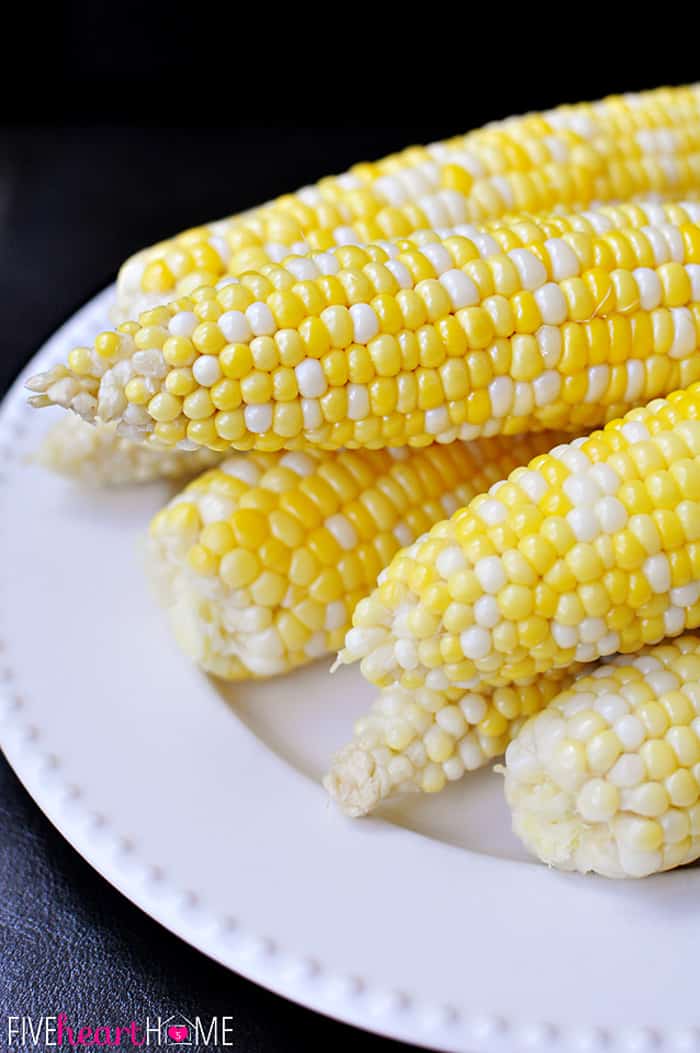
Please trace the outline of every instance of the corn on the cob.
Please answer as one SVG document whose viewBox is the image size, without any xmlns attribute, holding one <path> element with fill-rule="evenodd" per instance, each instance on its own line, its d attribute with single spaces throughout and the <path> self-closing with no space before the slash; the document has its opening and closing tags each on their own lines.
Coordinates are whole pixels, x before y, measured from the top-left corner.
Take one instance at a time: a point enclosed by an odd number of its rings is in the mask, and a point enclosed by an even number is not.
<svg viewBox="0 0 700 1053">
<path fill-rule="evenodd" d="M 532 852 L 548 864 L 567 870 L 594 871 L 609 877 L 641 877 L 690 862 L 700 857 L 700 639 L 686 635 L 673 642 L 646 649 L 635 657 L 616 657 L 587 675 L 579 677 L 541 713 L 526 723 L 506 752 L 505 793 L 512 812 L 514 830 Z"/>
<path fill-rule="evenodd" d="M 108 429 L 102 437 L 75 420 L 56 429 L 39 455 L 39 460 L 58 471 L 94 484 L 117 484 L 137 480 L 186 474 L 196 467 L 207 467 L 193 459 L 189 465 L 187 456 L 145 451 L 141 457 L 134 444 L 111 435 Z M 652 218 L 658 225 L 673 222 L 679 225 L 687 223 L 689 219 L 700 219 L 700 206 L 646 205 L 643 209 L 629 203 L 625 206 L 606 206 L 589 213 L 532 217 L 522 216 L 506 218 L 483 224 L 480 228 L 459 227 L 461 234 L 472 237 L 486 251 L 507 250 L 573 233 L 604 234 L 619 228 L 646 226 Z M 418 245 L 439 240 L 436 232 L 422 231 L 412 236 Z M 610 239 L 618 262 L 622 262 L 624 249 L 619 239 Z M 312 252 L 312 244 L 300 242 L 294 247 L 300 252 Z"/>
<path fill-rule="evenodd" d="M 233 456 L 189 485 L 153 520 L 151 531 L 152 564 L 176 635 L 183 649 L 208 671 L 229 679 L 281 674 L 340 647 L 356 604 L 374 586 L 378 575 L 401 546 L 409 544 L 454 509 L 551 444 L 552 436 L 546 435 L 487 439 L 413 451 L 255 453 Z"/>
<path fill-rule="evenodd" d="M 387 798 L 409 791 L 438 792 L 451 782 L 502 754 L 526 718 L 542 709 L 574 677 L 574 666 L 566 670 L 553 670 L 525 684 L 471 691 L 449 686 L 440 671 L 427 681 L 427 686 L 413 691 L 397 686 L 383 689 L 369 712 L 356 722 L 354 740 L 337 753 L 323 784 L 345 814 L 355 817 L 367 814 Z"/>
<path fill-rule="evenodd" d="M 103 486 L 150 482 L 157 479 L 180 479 L 195 475 L 217 463 L 223 455 L 204 449 L 188 452 L 171 449 L 158 450 L 122 437 L 117 433 L 115 425 L 108 424 L 92 426 L 72 413 L 60 418 L 46 434 L 34 456 L 35 462 L 52 471 L 91 486 Z"/>
<path fill-rule="evenodd" d="M 469 687 L 505 684 L 617 652 L 628 653 L 700 625 L 700 383 L 609 423 L 605 429 L 552 450 L 490 489 L 395 558 L 379 580 L 378 588 L 356 608 L 341 661 L 361 660 L 365 677 L 381 685 L 399 682 L 411 689 L 422 685 L 437 669 L 444 672 L 448 683 Z"/>
<path fill-rule="evenodd" d="M 324 448 L 417 445 L 544 428 L 584 429 L 699 378 L 698 329 L 700 322 L 700 226 L 691 221 L 695 205 L 675 206 L 674 221 L 597 234 L 577 232 L 546 240 L 535 222 L 500 228 L 492 236 L 500 251 L 459 234 L 445 238 L 338 248 L 269 268 L 153 310 L 69 355 L 68 363 L 32 379 L 33 405 L 61 404 L 89 420 L 120 421 L 126 436 L 187 448 L 276 450 L 309 444 Z M 656 206 L 639 206 L 638 216 L 656 216 Z"/>
<path fill-rule="evenodd" d="M 38 459 L 55 470 L 93 484 L 107 485 L 188 473 L 200 464 L 178 453 L 173 457 L 166 451 L 137 453 L 137 445 L 110 435 L 109 429 L 101 436 L 99 427 L 92 433 L 76 419 L 56 429 L 49 437 Z M 653 218 L 658 225 L 673 222 L 680 225 L 700 218 L 700 207 L 656 206 L 646 205 L 644 209 L 629 204 L 623 207 L 606 206 L 589 213 L 532 217 L 525 216 L 511 217 L 482 224 L 480 228 L 460 226 L 461 234 L 472 237 L 484 250 L 491 251 L 520 247 L 531 242 L 542 242 L 569 233 L 604 234 L 617 228 L 644 227 Z M 422 231 L 412 237 L 419 245 L 439 239 L 435 232 Z M 297 242 L 295 250 L 301 253 L 314 251 L 312 242 Z M 619 263 L 624 252 L 619 239 L 611 242 Z"/>
<path fill-rule="evenodd" d="M 447 141 L 408 149 L 377 162 L 356 165 L 344 175 L 328 178 L 249 212 L 194 229 L 136 254 L 122 266 L 118 286 L 119 318 L 132 317 L 158 302 L 191 294 L 196 287 L 279 260 L 305 242 L 314 250 L 326 250 L 334 245 L 405 236 L 418 229 L 486 219 L 515 211 L 539 211 L 559 205 L 584 207 L 592 201 L 627 199 L 640 195 L 689 194 L 700 184 L 700 92 L 697 86 L 628 95 L 505 120 Z"/>
</svg>

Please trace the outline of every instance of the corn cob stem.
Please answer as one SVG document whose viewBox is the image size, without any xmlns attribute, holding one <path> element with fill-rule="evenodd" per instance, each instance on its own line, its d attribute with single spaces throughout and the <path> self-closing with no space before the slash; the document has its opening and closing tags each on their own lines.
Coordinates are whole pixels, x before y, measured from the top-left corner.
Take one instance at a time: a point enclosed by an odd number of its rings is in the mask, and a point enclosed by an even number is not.
<svg viewBox="0 0 700 1053">
<path fill-rule="evenodd" d="M 35 462 L 56 473 L 90 486 L 106 486 L 148 482 L 158 479 L 180 479 L 194 475 L 210 467 L 218 461 L 221 455 L 202 449 L 191 453 L 172 449 L 158 450 L 120 437 L 114 425 L 91 426 L 73 413 L 60 418 L 46 434 L 34 456 Z"/>
<path fill-rule="evenodd" d="M 228 679 L 281 674 L 340 647 L 356 604 L 374 585 L 379 573 L 402 545 L 409 544 L 452 510 L 551 444 L 551 435 L 516 438 L 496 438 L 413 451 L 255 453 L 232 457 L 191 484 L 154 518 L 151 530 L 151 563 L 176 635 L 183 649 L 207 670 Z"/>
<path fill-rule="evenodd" d="M 617 652 L 628 653 L 700 625 L 700 383 L 609 423 L 604 430 L 555 449 L 512 473 L 507 483 L 497 484 L 393 559 L 376 591 L 358 605 L 340 661 L 362 660 L 363 675 L 379 685 L 401 683 L 409 689 L 421 686 L 436 669 L 444 671 L 448 683 L 475 689 L 515 682 L 576 661 L 587 662 Z"/>
<path fill-rule="evenodd" d="M 527 684 L 471 692 L 442 686 L 446 681 L 439 675 L 432 678 L 439 686 L 410 691 L 397 685 L 382 691 L 367 714 L 356 723 L 354 740 L 336 754 L 323 785 L 344 813 L 351 817 L 359 817 L 372 811 L 385 799 L 410 791 L 437 792 L 469 771 L 477 769 L 504 752 L 508 743 L 527 717 L 543 708 L 574 675 L 573 667 L 541 676 Z"/>
<path fill-rule="evenodd" d="M 281 259 L 307 242 L 312 250 L 327 250 L 334 245 L 405 236 L 418 229 L 487 219 L 518 211 L 542 211 L 555 206 L 584 207 L 592 201 L 627 199 L 646 194 L 679 196 L 694 190 L 700 181 L 700 110 L 698 87 L 650 91 L 506 120 L 444 142 L 411 148 L 377 162 L 357 165 L 341 176 L 328 178 L 248 212 L 195 229 L 134 255 L 121 269 L 118 286 L 118 313 L 122 320 L 165 300 L 190 295 L 198 285 L 213 284 L 227 274 L 238 274 Z"/>
<path fill-rule="evenodd" d="M 506 752 L 505 793 L 512 812 L 514 830 L 532 853 L 550 865 L 566 870 L 591 871 L 610 877 L 641 877 L 687 863 L 700 856 L 700 639 L 687 634 L 673 642 L 646 649 L 633 658 L 620 657 L 604 662 L 591 674 L 578 677 L 539 714 L 523 725 Z"/>
<path fill-rule="evenodd" d="M 571 233 L 548 240 L 534 221 L 493 230 L 492 242 L 479 244 L 462 235 L 341 248 L 301 258 L 215 289 L 207 288 L 98 337 L 93 349 L 74 349 L 67 363 L 30 380 L 35 405 L 60 404 L 89 420 L 118 421 L 125 436 L 186 448 L 271 450 L 311 445 L 323 448 L 419 445 L 561 426 L 579 431 L 699 378 L 698 331 L 700 316 L 700 227 L 690 221 L 694 206 L 674 206 L 674 220 L 600 234 Z M 637 206 L 641 216 L 658 217 L 657 206 Z"/>
</svg>

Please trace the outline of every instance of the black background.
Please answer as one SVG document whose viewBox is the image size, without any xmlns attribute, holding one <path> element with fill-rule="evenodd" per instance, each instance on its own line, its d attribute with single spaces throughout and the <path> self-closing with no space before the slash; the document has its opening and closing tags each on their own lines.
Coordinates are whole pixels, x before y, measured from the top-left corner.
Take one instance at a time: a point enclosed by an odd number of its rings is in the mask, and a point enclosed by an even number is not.
<svg viewBox="0 0 700 1053">
<path fill-rule="evenodd" d="M 269 6 L 232 6 L 224 22 L 221 9 L 192 4 L 163 7 L 126 1 L 116 6 L 81 3 L 15 9 L 3 15 L 0 109 L 0 386 L 3 390 L 47 335 L 89 296 L 111 281 L 120 262 L 134 250 L 186 226 L 243 209 L 327 174 L 415 142 L 439 138 L 514 112 L 699 77 L 691 49 L 697 28 L 676 8 L 674 25 L 665 25 L 662 8 L 650 7 L 643 20 L 653 39 L 640 43 L 628 8 L 604 10 L 577 5 L 572 15 L 531 6 L 521 22 L 502 5 L 477 26 L 471 9 L 326 7 L 322 13 L 297 5 L 281 16 Z M 285 1002 L 213 964 L 139 913 L 86 865 L 42 817 L 4 762 L 0 761 L 0 1047 L 5 1048 L 4 1015 L 66 1011 L 71 1017 L 106 1021 L 157 1014 L 234 1015 L 239 1049 L 249 1051 L 335 1049 L 361 1041 L 363 1049 L 391 1048 L 392 1043 L 363 1035 Z M 393 19 L 390 30 L 381 30 L 382 13 Z"/>
</svg>

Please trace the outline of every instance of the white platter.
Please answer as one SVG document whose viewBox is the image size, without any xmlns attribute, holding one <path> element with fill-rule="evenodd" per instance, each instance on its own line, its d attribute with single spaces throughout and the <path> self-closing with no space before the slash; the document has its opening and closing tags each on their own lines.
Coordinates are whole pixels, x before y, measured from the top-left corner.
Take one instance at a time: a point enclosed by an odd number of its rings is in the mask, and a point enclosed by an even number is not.
<svg viewBox="0 0 700 1053">
<path fill-rule="evenodd" d="M 100 493 L 81 490 L 26 462 L 53 414 L 28 409 L 19 378 L 0 411 L 0 524 L 3 558 L 0 568 L 0 740 L 10 762 L 40 807 L 73 845 L 105 878 L 159 922 L 216 960 L 295 1001 L 373 1031 L 448 1051 L 700 1050 L 700 1002 L 697 982 L 700 948 L 700 870 L 691 868 L 633 884 L 556 874 L 529 860 L 510 832 L 499 776 L 489 771 L 467 779 L 438 798 L 409 799 L 373 820 L 346 821 L 330 806 L 318 782 L 331 751 L 343 742 L 371 694 L 353 669 L 328 678 L 328 661 L 269 684 L 222 686 L 195 671 L 176 649 L 144 581 L 138 548 L 149 518 L 169 493 L 162 485 Z M 112 291 L 108 289 L 73 317 L 35 358 L 27 373 L 45 367 L 105 325 Z"/>
</svg>

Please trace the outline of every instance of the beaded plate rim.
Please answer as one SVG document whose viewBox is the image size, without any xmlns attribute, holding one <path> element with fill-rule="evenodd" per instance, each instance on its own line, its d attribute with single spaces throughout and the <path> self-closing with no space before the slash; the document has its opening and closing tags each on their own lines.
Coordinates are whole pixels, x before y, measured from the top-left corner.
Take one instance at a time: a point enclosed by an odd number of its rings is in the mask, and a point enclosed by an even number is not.
<svg viewBox="0 0 700 1053">
<path fill-rule="evenodd" d="M 369 1031 L 432 1048 L 475 1053 L 505 1053 L 516 1048 L 553 1053 L 574 1050 L 630 1052 L 648 1050 L 700 1051 L 700 1020 L 673 1030 L 630 1023 L 626 1026 L 560 1025 L 544 1019 L 511 1019 L 508 1012 L 430 1003 L 420 994 L 380 986 L 362 976 L 341 974 L 321 961 L 288 947 L 249 927 L 243 919 L 211 913 L 195 890 L 182 886 L 176 876 L 141 856 L 132 832 L 126 834 L 114 820 L 96 810 L 87 795 L 64 775 L 62 759 L 53 752 L 40 721 L 31 717 L 17 686 L 17 670 L 0 628 L 0 745 L 13 769 L 40 809 L 76 850 L 121 893 L 167 929 L 224 966 L 299 1004 Z M 32 412 L 27 406 L 23 382 L 29 373 L 58 361 L 69 344 L 81 343 L 80 334 L 104 324 L 115 289 L 111 285 L 86 303 L 55 332 L 15 381 L 0 407 L 0 493 L 8 487 L 6 468 L 31 430 Z M 0 593 L 0 620 L 4 616 Z M 419 836 L 403 831 L 404 838 Z"/>
</svg>

